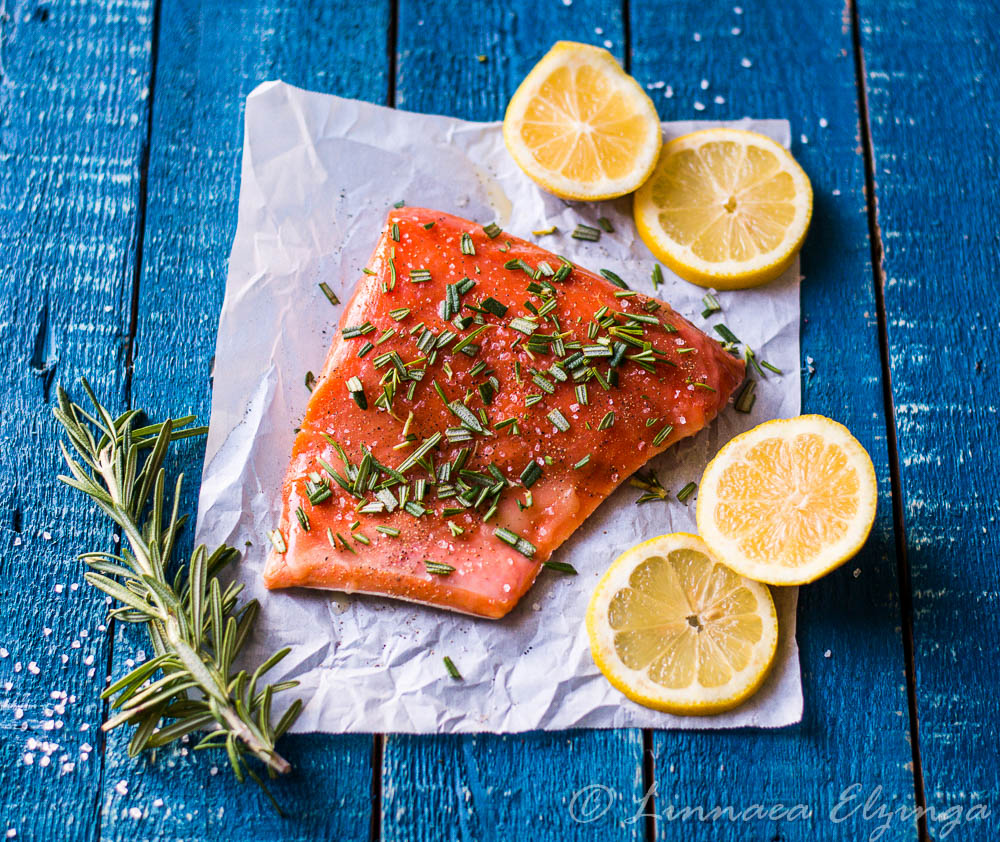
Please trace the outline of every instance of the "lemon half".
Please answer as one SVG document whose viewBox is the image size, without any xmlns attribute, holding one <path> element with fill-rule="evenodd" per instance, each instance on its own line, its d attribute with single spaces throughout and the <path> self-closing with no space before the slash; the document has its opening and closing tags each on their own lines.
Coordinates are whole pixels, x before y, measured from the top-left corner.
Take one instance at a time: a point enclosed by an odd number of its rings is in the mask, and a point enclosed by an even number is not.
<svg viewBox="0 0 1000 842">
<path fill-rule="evenodd" d="M 722 128 L 692 132 L 665 144 L 653 174 L 634 197 L 634 215 L 640 235 L 652 252 L 682 278 L 702 286 L 729 289 L 755 286 L 777 278 L 790 265 L 804 240 L 812 214 L 812 190 L 808 177 L 788 151 L 770 138 L 750 131 Z"/>
<path fill-rule="evenodd" d="M 560 41 L 539 61 L 517 89 L 508 106 L 503 123 L 503 134 L 508 150 L 522 170 L 546 190 L 566 199 L 595 200 L 617 197 L 636 190 L 654 168 L 662 143 L 660 123 L 653 103 L 634 79 L 627 75 L 607 50 L 584 44 Z"/>
<path fill-rule="evenodd" d="M 800 584 L 813 581 L 853 557 L 868 538 L 876 513 L 877 489 L 873 463 L 864 448 L 843 425 L 820 415 L 806 415 L 788 420 L 771 420 L 729 441 L 707 466 L 699 487 L 697 518 L 699 532 L 714 553 L 742 575 L 773 584 Z"/>
<path fill-rule="evenodd" d="M 644 542 L 620 555 L 598 584 L 588 607 L 586 622 L 594 661 L 611 683 L 627 696 L 642 705 L 677 714 L 712 714 L 733 708 L 752 695 L 762 684 L 774 659 L 779 634 L 775 607 L 767 586 L 740 576 L 718 561 L 700 537 L 678 532 Z"/>
</svg>

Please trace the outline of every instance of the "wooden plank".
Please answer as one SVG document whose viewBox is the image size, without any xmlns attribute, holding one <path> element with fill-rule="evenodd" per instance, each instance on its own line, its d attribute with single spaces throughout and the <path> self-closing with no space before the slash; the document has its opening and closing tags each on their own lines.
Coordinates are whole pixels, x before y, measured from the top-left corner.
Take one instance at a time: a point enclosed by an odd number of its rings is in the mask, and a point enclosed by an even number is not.
<svg viewBox="0 0 1000 842">
<path fill-rule="evenodd" d="M 165 0 L 161 10 L 145 230 L 132 401 L 157 416 L 193 412 L 208 418 L 211 363 L 228 257 L 236 222 L 245 97 L 261 81 L 278 78 L 311 89 L 384 102 L 387 94 L 387 40 L 390 16 L 389 3 L 337 3 Z M 368 839 L 370 821 L 371 737 L 303 735 L 285 740 L 282 745 L 297 768 L 293 776 L 276 783 L 272 790 L 291 818 L 282 820 L 250 783 L 245 789 L 234 782 L 223 755 L 162 751 L 154 762 L 127 760 L 124 733 L 109 740 L 107 784 L 103 793 L 103 837 L 214 840 L 222 838 Z M 183 508 L 194 510 L 203 449 L 192 445 L 178 462 L 189 478 Z M 115 662 L 133 656 L 137 641 L 118 641 Z M 127 780 L 127 795 L 114 788 L 119 780 Z M 133 807 L 142 811 L 138 821 L 128 813 Z"/>
<path fill-rule="evenodd" d="M 76 554 L 86 549 L 113 550 L 111 527 L 81 496 L 54 481 L 63 468 L 56 444 L 58 429 L 51 413 L 54 383 L 69 385 L 84 374 L 112 407 L 122 407 L 122 390 L 142 152 L 145 136 L 150 59 L 151 3 L 116 4 L 97 2 L 85 5 L 19 4 L 0 17 L 0 369 L 4 374 L 5 407 L 0 419 L 0 501 L 4 550 L 0 566 L 0 834 L 19 839 L 92 839 L 98 816 L 94 793 L 100 790 L 103 742 L 99 730 L 108 651 L 104 597 L 85 584 Z"/>
<path fill-rule="evenodd" d="M 995 834 L 1000 769 L 995 748 L 999 733 L 995 639 L 1000 631 L 997 609 L 998 537 L 993 528 L 1000 484 L 996 349 L 995 330 L 1000 319 L 1000 303 L 993 288 L 998 267 L 996 225 L 1000 204 L 995 187 L 1000 144 L 994 125 L 1000 86 L 994 70 L 1000 57 L 996 29 L 999 3 L 895 2 L 860 4 L 861 32 L 867 70 L 874 180 L 877 187 L 888 353 L 891 368 L 908 562 L 912 572 L 914 655 L 921 756 L 929 816 L 928 831 L 939 838 L 952 823 L 955 837 L 985 839 Z M 993 814 L 989 821 L 975 820 L 984 806 Z"/>
<path fill-rule="evenodd" d="M 384 749 L 381 831 L 384 840 L 503 839 L 572 840 L 578 839 L 643 838 L 643 822 L 626 824 L 642 791 L 642 733 L 625 730 L 441 737 L 387 736 Z M 625 44 L 621 10 L 614 3 L 574 0 L 572 4 L 519 2 L 500 4 L 478 1 L 464 4 L 460 13 L 452 6 L 402 1 L 399 10 L 396 105 L 407 110 L 446 114 L 474 120 L 501 119 L 508 99 L 525 74 L 557 37 L 609 45 L 620 58 Z M 608 811 L 592 822 L 577 822 L 572 816 L 584 816 L 582 799 L 570 810 L 574 793 L 596 784 L 613 792 Z M 593 808 L 607 795 L 595 790 Z"/>
<path fill-rule="evenodd" d="M 812 230 L 802 256 L 802 307 L 803 411 L 829 415 L 848 425 L 871 453 L 880 482 L 880 509 L 873 535 L 862 554 L 839 571 L 801 591 L 798 629 L 805 702 L 803 723 L 779 732 L 657 733 L 655 739 L 660 839 L 769 838 L 822 840 L 863 839 L 880 823 L 857 812 L 840 824 L 829 819 L 844 789 L 856 783 L 865 797 L 881 785 L 880 804 L 887 810 L 914 805 L 902 648 L 881 379 L 866 214 L 863 159 L 858 141 L 858 112 L 850 20 L 839 2 L 753 4 L 740 13 L 731 5 L 685 0 L 674 3 L 632 3 L 633 73 L 648 86 L 664 119 L 734 119 L 744 115 L 790 118 L 795 140 L 793 151 L 812 179 L 816 198 Z M 738 810 L 778 804 L 808 804 L 812 818 L 798 821 L 757 819 L 738 823 L 667 820 L 667 808 L 733 806 Z M 895 820 L 886 838 L 913 838 L 913 824 Z"/>
</svg>

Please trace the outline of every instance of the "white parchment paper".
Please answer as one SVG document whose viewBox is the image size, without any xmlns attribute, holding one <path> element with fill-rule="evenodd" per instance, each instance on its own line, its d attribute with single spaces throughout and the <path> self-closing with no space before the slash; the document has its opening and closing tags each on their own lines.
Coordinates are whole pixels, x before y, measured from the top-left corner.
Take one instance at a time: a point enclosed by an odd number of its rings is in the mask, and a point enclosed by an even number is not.
<svg viewBox="0 0 1000 842">
<path fill-rule="evenodd" d="M 238 219 L 217 343 L 211 418 L 199 511 L 198 539 L 212 546 L 225 542 L 247 551 L 237 574 L 264 609 L 247 657 L 257 661 L 284 645 L 293 650 L 270 678 L 298 678 L 306 705 L 295 731 L 440 733 L 596 727 L 713 728 L 785 726 L 801 718 L 802 700 L 795 636 L 796 589 L 774 589 L 782 632 L 775 666 L 766 684 L 750 702 L 735 711 L 708 718 L 680 718 L 639 707 L 614 690 L 593 665 L 582 620 L 588 599 L 600 575 L 617 555 L 638 541 L 676 530 L 695 531 L 693 503 L 634 503 L 641 492 L 626 485 L 609 498 L 552 558 L 575 565 L 578 577 L 544 572 L 516 609 L 502 621 L 477 619 L 383 598 L 301 590 L 269 592 L 259 583 L 267 549 L 266 533 L 278 521 L 281 483 L 298 423 L 309 399 L 303 374 L 321 369 L 341 307 L 332 308 L 316 285 L 325 280 L 346 303 L 372 251 L 388 209 L 395 201 L 447 211 L 484 223 L 495 219 L 509 232 L 530 238 L 532 230 L 557 225 L 560 233 L 538 241 L 591 269 L 608 268 L 649 294 L 653 259 L 634 231 L 628 199 L 594 205 L 564 202 L 538 189 L 515 165 L 505 150 L 499 125 L 407 113 L 273 83 L 262 84 L 248 97 Z M 750 416 L 726 409 L 710 428 L 668 451 L 650 465 L 673 492 L 699 476 L 711 455 L 732 436 L 768 418 L 794 416 L 800 411 L 798 262 L 782 278 L 762 289 L 718 293 L 725 321 L 735 333 L 786 373 L 762 381 Z M 665 272 L 666 284 L 657 294 L 699 325 L 703 291 Z M 594 224 L 603 214 L 615 228 L 595 244 L 568 237 L 577 222 Z M 789 144 L 788 122 L 743 120 L 739 124 Z M 667 138 L 717 123 L 664 123 Z M 465 681 L 450 680 L 442 664 L 444 654 L 453 658 Z"/>
</svg>

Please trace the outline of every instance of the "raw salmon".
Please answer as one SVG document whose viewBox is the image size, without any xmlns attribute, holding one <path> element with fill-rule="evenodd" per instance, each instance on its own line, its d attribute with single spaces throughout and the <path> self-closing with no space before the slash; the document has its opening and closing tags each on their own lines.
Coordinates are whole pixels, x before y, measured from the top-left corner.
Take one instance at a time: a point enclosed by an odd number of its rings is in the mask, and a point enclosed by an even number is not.
<svg viewBox="0 0 1000 842">
<path fill-rule="evenodd" d="M 375 252 L 345 311 L 296 440 L 282 492 L 282 513 L 263 578 L 270 589 L 299 586 L 385 595 L 490 618 L 504 617 L 531 586 L 542 564 L 619 484 L 655 455 L 710 423 L 744 377 L 744 364 L 662 302 L 626 290 L 531 243 L 447 214 L 416 207 L 391 210 Z"/>
</svg>

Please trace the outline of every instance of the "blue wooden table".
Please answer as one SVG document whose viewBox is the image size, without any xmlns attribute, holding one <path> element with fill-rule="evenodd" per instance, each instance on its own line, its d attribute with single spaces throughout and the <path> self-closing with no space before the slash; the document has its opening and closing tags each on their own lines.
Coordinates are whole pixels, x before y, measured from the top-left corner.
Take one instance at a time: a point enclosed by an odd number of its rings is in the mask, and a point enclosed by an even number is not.
<svg viewBox="0 0 1000 842">
<path fill-rule="evenodd" d="M 0 417 L 0 834 L 21 840 L 161 839 L 666 840 L 837 840 L 942 838 L 995 840 L 1000 808 L 997 750 L 998 540 L 994 533 L 1000 472 L 997 259 L 998 0 L 671 0 L 510 0 L 506 2 L 235 0 L 0 0 L 0 357 L 5 399 Z M 309 89 L 471 119 L 498 119 L 521 77 L 558 37 L 606 45 L 650 91 L 663 119 L 787 117 L 816 195 L 815 219 L 802 257 L 803 409 L 843 420 L 870 450 L 880 481 L 880 512 L 868 546 L 854 562 L 801 592 L 798 629 L 806 709 L 800 725 L 774 732 L 587 731 L 509 736 L 296 736 L 282 744 L 296 771 L 275 789 L 290 816 L 279 818 L 253 787 L 239 788 L 219 755 L 173 750 L 131 761 L 124 732 L 102 736 L 104 680 L 140 657 L 141 638 L 104 625 L 105 600 L 84 584 L 76 551 L 114 547 L 112 531 L 81 498 L 60 487 L 51 388 L 86 374 L 117 409 L 140 405 L 156 417 L 193 411 L 207 418 L 214 334 L 235 225 L 244 98 L 262 80 L 278 78 Z M 202 450 L 194 444 L 180 450 L 187 476 L 199 476 Z M 194 482 L 181 505 L 195 508 Z"/>
</svg>

